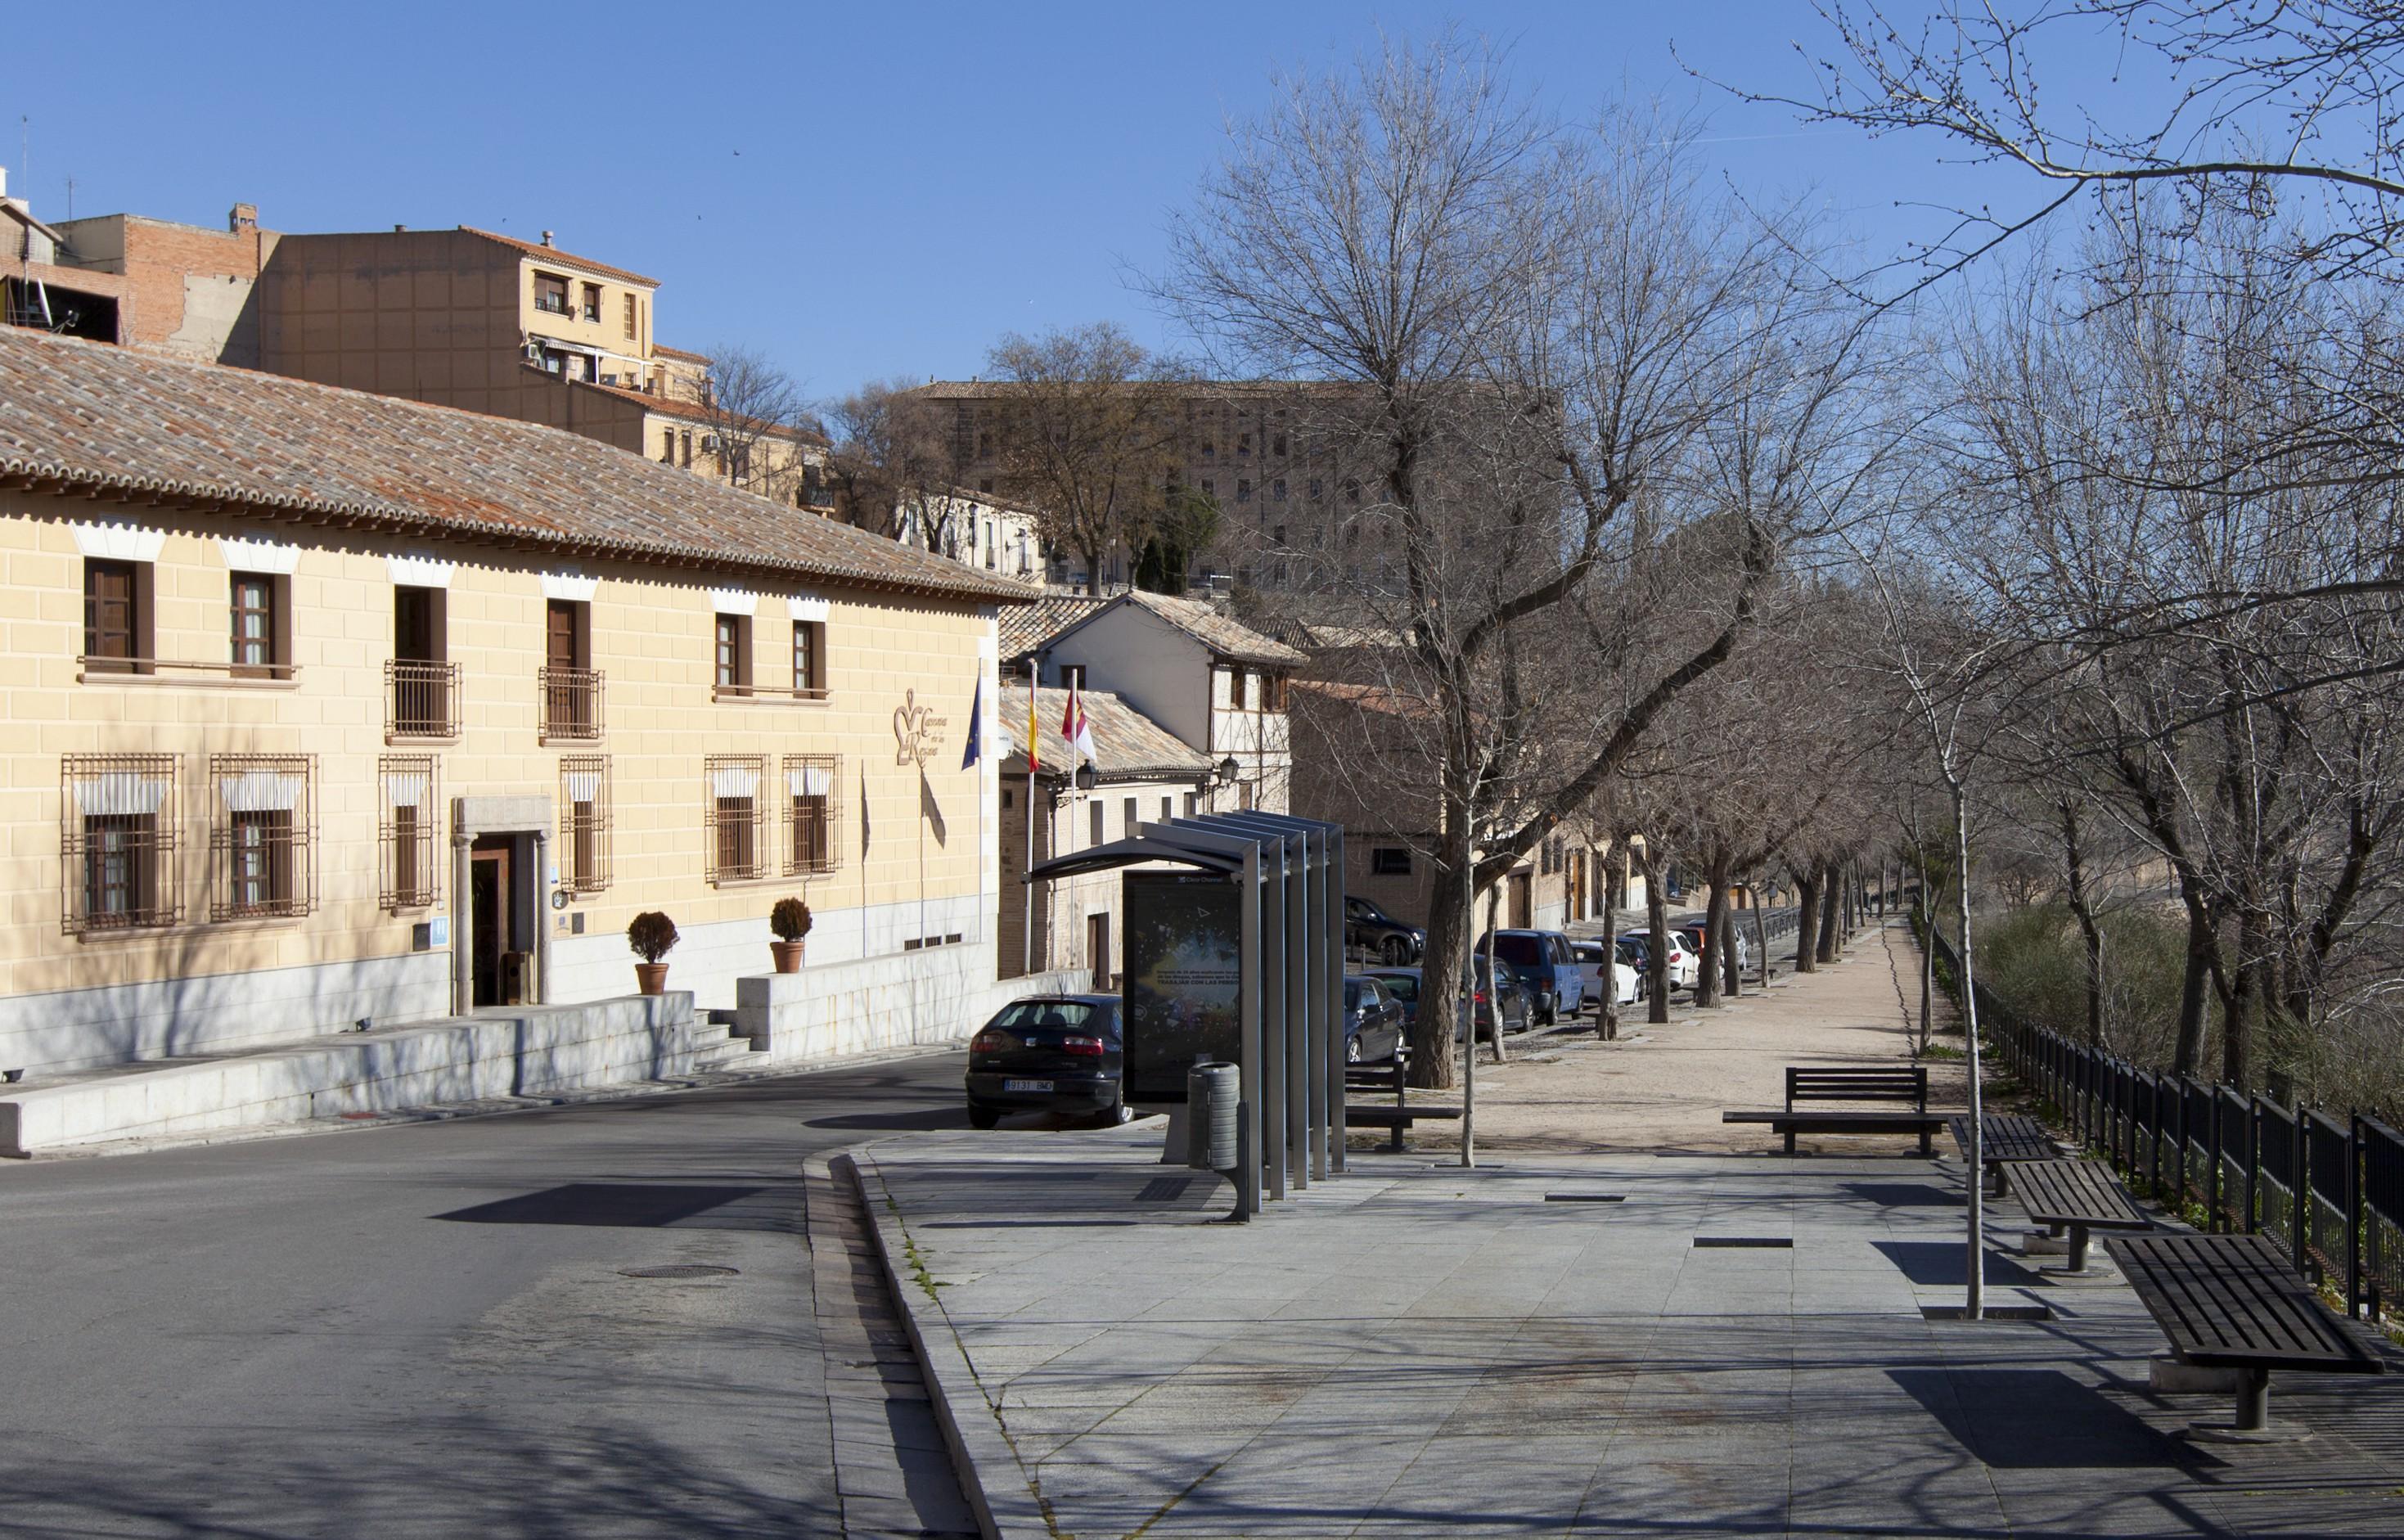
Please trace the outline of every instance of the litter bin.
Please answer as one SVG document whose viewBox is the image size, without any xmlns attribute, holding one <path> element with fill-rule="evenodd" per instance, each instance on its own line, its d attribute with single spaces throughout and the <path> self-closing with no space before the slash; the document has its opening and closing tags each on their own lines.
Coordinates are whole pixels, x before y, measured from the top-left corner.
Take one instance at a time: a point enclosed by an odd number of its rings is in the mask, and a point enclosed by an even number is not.
<svg viewBox="0 0 2404 1540">
<path fill-rule="evenodd" d="M 1196 1063 L 1188 1071 L 1188 1166 L 1224 1174 L 1236 1170 L 1239 1162 L 1238 1122 L 1240 1083 L 1238 1067 L 1231 1063 Z"/>
</svg>

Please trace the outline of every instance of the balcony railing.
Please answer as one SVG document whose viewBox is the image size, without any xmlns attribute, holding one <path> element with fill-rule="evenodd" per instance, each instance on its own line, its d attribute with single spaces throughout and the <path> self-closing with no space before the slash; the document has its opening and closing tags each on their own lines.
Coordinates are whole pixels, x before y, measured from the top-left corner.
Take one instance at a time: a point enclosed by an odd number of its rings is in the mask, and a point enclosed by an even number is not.
<svg viewBox="0 0 2404 1540">
<path fill-rule="evenodd" d="M 542 741 L 597 741 L 603 735 L 603 673 L 597 670 L 545 665 L 538 669 L 538 685 L 542 706 Z"/>
<path fill-rule="evenodd" d="M 179 672 L 245 679 L 266 679 L 288 682 L 297 679 L 298 666 L 287 663 L 254 664 L 168 659 L 131 658 L 82 655 L 77 661 L 84 677 L 117 676 L 161 677 Z"/>
<path fill-rule="evenodd" d="M 385 665 L 388 741 L 455 738 L 459 732 L 459 665 L 454 663 L 415 660 L 388 660 Z"/>
</svg>

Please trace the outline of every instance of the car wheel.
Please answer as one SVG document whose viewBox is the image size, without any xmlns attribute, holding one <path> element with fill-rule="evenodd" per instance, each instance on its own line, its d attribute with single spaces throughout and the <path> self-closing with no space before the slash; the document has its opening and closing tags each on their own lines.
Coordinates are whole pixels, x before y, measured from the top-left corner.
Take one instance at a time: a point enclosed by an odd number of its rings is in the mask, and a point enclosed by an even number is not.
<svg viewBox="0 0 2404 1540">
<path fill-rule="evenodd" d="M 1540 996 L 1536 1016 L 1536 1025 L 1552 1026 L 1557 1018 L 1557 1006 L 1553 998 L 1549 995 Z"/>
<path fill-rule="evenodd" d="M 1355 1034 L 1347 1038 L 1345 1047 L 1346 1062 L 1349 1065 L 1356 1065 L 1362 1062 L 1362 1053 L 1359 1037 Z"/>
<path fill-rule="evenodd" d="M 1100 1127 L 1114 1127 L 1130 1121 L 1133 1115 L 1125 1102 L 1123 1085 L 1115 1094 L 1112 1103 L 1103 1111 L 1099 1117 Z"/>
<path fill-rule="evenodd" d="M 971 1102 L 968 1106 L 968 1115 L 971 1126 L 975 1129 L 989 1130 L 997 1127 L 1001 1115 L 999 1109 L 985 1106 Z"/>
<path fill-rule="evenodd" d="M 1405 966 L 1410 960 L 1408 945 L 1402 937 L 1391 936 L 1386 938 L 1381 946 L 1381 955 L 1384 962 L 1390 966 Z"/>
</svg>

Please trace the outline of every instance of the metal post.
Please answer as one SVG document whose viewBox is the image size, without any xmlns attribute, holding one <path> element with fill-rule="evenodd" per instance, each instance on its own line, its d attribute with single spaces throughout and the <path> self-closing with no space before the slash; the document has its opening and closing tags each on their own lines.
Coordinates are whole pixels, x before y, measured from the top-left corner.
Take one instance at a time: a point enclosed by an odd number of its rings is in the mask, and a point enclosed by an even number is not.
<svg viewBox="0 0 2404 1540">
<path fill-rule="evenodd" d="M 2345 1148 L 2346 1169 L 2343 1188 L 2344 1221 L 2347 1234 L 2345 1286 L 2348 1316 L 2358 1318 L 2360 1313 L 2362 1268 L 2359 1255 L 2363 1235 L 2360 1172 L 2361 1154 L 2359 1115 L 2352 1115 L 2349 1120 Z"/>
<path fill-rule="evenodd" d="M 1252 833 L 1260 878 L 1254 893 L 1257 913 L 1255 980 L 1250 987 L 1258 993 L 1262 1036 L 1261 1048 L 1260 1125 L 1266 1168 L 1266 1197 L 1281 1201 L 1288 1190 L 1293 1136 L 1289 1122 L 1289 1064 L 1287 1047 L 1286 993 L 1280 983 L 1286 971 L 1284 916 L 1284 857 L 1281 844 L 1273 844 Z"/>
<path fill-rule="evenodd" d="M 1242 1055 L 1241 1082 L 1244 1120 L 1239 1138 L 1237 1215 L 1248 1219 L 1259 1211 L 1262 1199 L 1263 1156 L 1261 1118 L 1263 1033 L 1261 975 L 1260 860 L 1257 846 L 1246 846 L 1238 879 L 1241 885 L 1239 940 L 1240 973 L 1239 1016 Z"/>
<path fill-rule="evenodd" d="M 1311 1037 L 1308 1027 L 1310 999 L 1309 895 L 1308 838 L 1297 833 L 1285 841 L 1285 877 L 1283 905 L 1286 922 L 1285 971 L 1289 1136 L 1295 1147 L 1292 1160 L 1296 1186 L 1306 1187 L 1312 1179 L 1325 1177 L 1324 1149 L 1318 1136 L 1320 1124 L 1312 1093 Z"/>
<path fill-rule="evenodd" d="M 2241 1433 L 2266 1433 L 2270 1425 L 2269 1404 L 2269 1371 L 2261 1368 L 2244 1368 L 2240 1370 L 2232 1421 L 2234 1430 Z"/>
<path fill-rule="evenodd" d="M 2244 1232 L 2251 1234 L 2258 1230 L 2258 1200 L 2263 1128 L 2259 1098 L 2248 1101 L 2247 1112 L 2249 1134 L 2247 1155 L 2247 1177 L 2244 1211 Z"/>
<path fill-rule="evenodd" d="M 1320 984 L 1328 1139 L 1331 1169 L 1339 1173 L 1346 1169 L 1347 1126 L 1340 1021 L 1343 963 L 1343 909 L 1345 890 L 1345 844 L 1341 825 L 1329 824 L 1323 828 L 1324 869 L 1319 893 L 1323 906 L 1318 924 L 1323 966 L 1317 976 Z"/>
</svg>

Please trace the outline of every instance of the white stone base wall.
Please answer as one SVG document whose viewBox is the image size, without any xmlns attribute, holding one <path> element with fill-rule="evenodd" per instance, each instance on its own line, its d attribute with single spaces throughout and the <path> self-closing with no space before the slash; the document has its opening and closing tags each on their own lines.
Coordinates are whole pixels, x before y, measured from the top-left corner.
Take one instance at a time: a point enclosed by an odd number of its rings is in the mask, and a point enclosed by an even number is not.
<svg viewBox="0 0 2404 1540">
<path fill-rule="evenodd" d="M 889 967 L 890 959 L 846 964 L 808 965 L 796 973 L 751 975 L 739 980 L 734 1031 L 752 1040 L 756 1056 L 746 1063 L 791 1064 L 918 1046 L 936 1046 L 962 1043 L 1009 1001 L 1021 995 L 1082 992 L 1091 981 L 1087 970 L 1065 970 L 983 984 L 973 979 L 947 981 L 920 971 L 916 975 Z"/>
<path fill-rule="evenodd" d="M 694 1055 L 691 997 L 674 993 L 438 1021 L 308 1043 L 289 1049 L 22 1090 L 0 1099 L 0 1155 L 15 1155 L 99 1141 L 186 1136 L 301 1122 L 356 1113 L 588 1088 L 689 1073 Z"/>
<path fill-rule="evenodd" d="M 23 1070 L 29 1079 L 130 1061 L 245 1049 L 340 1030 L 365 1017 L 388 1025 L 448 1015 L 449 953 L 425 952 L 396 957 L 0 998 L 0 1070 Z"/>
</svg>

